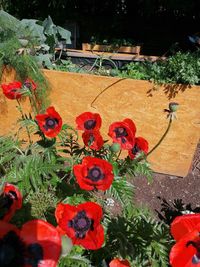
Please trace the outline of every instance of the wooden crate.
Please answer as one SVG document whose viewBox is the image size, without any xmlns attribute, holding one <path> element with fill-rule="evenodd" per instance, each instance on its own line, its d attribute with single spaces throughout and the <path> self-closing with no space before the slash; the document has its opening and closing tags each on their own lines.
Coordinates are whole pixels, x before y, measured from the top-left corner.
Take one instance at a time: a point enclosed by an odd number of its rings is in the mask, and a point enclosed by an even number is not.
<svg viewBox="0 0 200 267">
<path fill-rule="evenodd" d="M 101 45 L 97 44 L 93 45 L 88 43 L 82 43 L 82 50 L 85 51 L 91 51 L 106 52 L 110 52 L 125 53 L 135 54 L 139 55 L 140 54 L 141 46 L 127 46 L 115 47 L 111 45 Z"/>
</svg>

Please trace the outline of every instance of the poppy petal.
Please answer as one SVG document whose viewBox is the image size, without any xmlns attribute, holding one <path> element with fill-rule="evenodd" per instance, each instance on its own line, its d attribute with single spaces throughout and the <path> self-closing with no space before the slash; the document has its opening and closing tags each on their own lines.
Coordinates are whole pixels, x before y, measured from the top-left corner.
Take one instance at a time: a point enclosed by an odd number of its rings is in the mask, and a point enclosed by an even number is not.
<svg viewBox="0 0 200 267">
<path fill-rule="evenodd" d="M 103 159 L 88 156 L 84 158 L 83 157 L 82 164 L 75 165 L 73 168 L 74 174 L 76 176 L 77 182 L 82 189 L 87 190 L 92 190 L 95 188 L 101 190 L 107 190 L 111 185 L 113 181 L 114 177 L 113 171 L 113 167 L 110 163 Z"/>
<path fill-rule="evenodd" d="M 104 230 L 103 226 L 99 224 L 95 229 L 94 231 L 89 231 L 84 239 L 79 239 L 77 238 L 73 240 L 75 245 L 80 245 L 87 249 L 92 250 L 96 250 L 101 248 L 104 242 Z"/>
<path fill-rule="evenodd" d="M 4 215 L 2 219 L 7 222 L 12 218 L 16 211 L 16 210 L 21 208 L 22 206 L 22 197 L 21 193 L 16 186 L 13 185 L 8 183 L 5 183 L 3 191 L 3 194 L 9 199 L 11 199 L 8 201 L 11 201 L 11 204 L 7 210 L 7 211 Z"/>
<path fill-rule="evenodd" d="M 129 155 L 130 158 L 133 159 L 134 159 L 137 154 L 138 153 L 142 152 L 146 154 L 148 153 L 148 144 L 147 140 L 142 137 L 136 137 L 135 139 L 135 143 L 133 147 L 128 151 Z"/>
<path fill-rule="evenodd" d="M 102 147 L 104 143 L 103 139 L 99 131 L 86 131 L 82 134 L 82 138 L 85 145 L 86 146 L 90 147 L 92 149 L 96 150 L 100 150 Z"/>
<path fill-rule="evenodd" d="M 67 204 L 62 204 L 57 207 L 56 215 L 59 228 L 67 234 L 72 240 L 73 244 L 80 245 L 87 249 L 97 249 L 101 247 L 104 241 L 104 230 L 100 223 L 103 214 L 101 206 L 93 202 L 87 202 L 74 206 Z"/>
<path fill-rule="evenodd" d="M 6 234 L 11 231 L 13 231 L 17 233 L 18 235 L 19 231 L 16 226 L 1 220 L 0 223 L 0 238 L 1 238 Z"/>
<path fill-rule="evenodd" d="M 170 252 L 169 259 L 170 257 L 170 263 L 172 267 L 181 267 L 185 266 L 190 267 L 194 266 L 195 267 L 200 267 L 200 262 L 198 263 L 194 263 L 195 255 L 197 252 L 197 250 L 192 245 L 188 245 L 190 241 L 197 241 L 199 238 L 200 224 L 199 224 L 197 229 L 184 235 L 172 248 Z M 199 239 L 198 243 L 200 241 Z"/>
<path fill-rule="evenodd" d="M 199 223 L 200 225 L 200 214 L 185 214 L 187 215 L 178 216 L 175 218 L 171 224 L 170 228 L 173 238 L 177 241 L 181 238 L 186 234 L 194 230 Z"/>
<path fill-rule="evenodd" d="M 77 129 L 80 130 L 86 131 L 87 130 L 99 130 L 101 126 L 102 121 L 100 115 L 97 113 L 87 112 L 85 112 L 76 117 L 76 119 Z"/>
<path fill-rule="evenodd" d="M 43 253 L 42 251 L 43 256 L 42 260 L 39 261 L 38 267 L 56 267 L 60 256 L 61 250 L 61 239 L 60 235 L 55 227 L 48 223 L 42 220 L 33 220 L 28 222 L 23 225 L 20 234 L 20 236 L 24 242 L 28 245 L 36 245 L 34 244 L 40 245 L 43 251 Z"/>
<path fill-rule="evenodd" d="M 108 135 L 112 138 L 114 143 L 119 143 L 121 147 L 121 149 L 129 150 L 134 146 L 135 142 L 135 132 L 136 128 L 133 125 L 135 124 L 129 119 L 125 119 L 125 120 L 120 122 L 120 121 L 112 123 L 109 127 L 109 130 Z"/>
<path fill-rule="evenodd" d="M 131 267 L 129 262 L 127 261 L 129 260 L 121 260 L 117 258 L 115 259 L 114 259 L 109 263 L 109 267 Z"/>
<path fill-rule="evenodd" d="M 61 130 L 62 128 L 62 119 L 59 114 L 55 111 L 55 108 L 51 106 L 52 107 L 47 108 L 46 113 L 44 114 L 37 114 L 35 118 L 41 131 L 48 137 L 53 138 L 57 136 Z"/>
</svg>

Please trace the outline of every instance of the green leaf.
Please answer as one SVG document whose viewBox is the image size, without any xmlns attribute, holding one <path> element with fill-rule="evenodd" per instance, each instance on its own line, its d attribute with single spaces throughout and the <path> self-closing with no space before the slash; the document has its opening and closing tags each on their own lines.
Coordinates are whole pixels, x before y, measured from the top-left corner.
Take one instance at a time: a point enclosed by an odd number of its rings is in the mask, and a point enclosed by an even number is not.
<svg viewBox="0 0 200 267">
<path fill-rule="evenodd" d="M 37 41 L 41 44 L 45 42 L 46 38 L 43 32 L 44 28 L 36 22 L 38 22 L 38 20 L 30 19 L 23 19 L 22 21 L 21 19 L 20 26 L 22 27 L 29 30 L 32 37 L 36 39 L 37 39 Z"/>
<path fill-rule="evenodd" d="M 71 44 L 71 32 L 59 26 L 57 26 L 57 30 L 62 39 L 64 39 L 66 42 L 66 44 Z"/>
</svg>

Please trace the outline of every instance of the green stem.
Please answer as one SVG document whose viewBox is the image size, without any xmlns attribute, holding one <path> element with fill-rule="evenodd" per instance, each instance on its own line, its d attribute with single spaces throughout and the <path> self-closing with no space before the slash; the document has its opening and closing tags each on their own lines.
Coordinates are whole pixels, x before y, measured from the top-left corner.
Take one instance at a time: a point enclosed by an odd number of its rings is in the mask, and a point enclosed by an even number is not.
<svg viewBox="0 0 200 267">
<path fill-rule="evenodd" d="M 6 169 L 2 166 L 4 165 L 0 165 L 0 173 L 3 175 L 7 174 L 6 173 Z"/>
<path fill-rule="evenodd" d="M 162 137 L 161 137 L 159 141 L 147 154 L 148 157 L 158 146 L 159 146 L 166 136 L 170 129 L 172 122 L 172 114 L 170 114 L 170 117 L 167 129 L 166 130 Z"/>
<path fill-rule="evenodd" d="M 16 99 L 18 104 L 19 109 L 18 109 L 20 112 L 23 120 L 25 120 L 25 117 L 23 112 L 22 109 L 21 105 L 18 99 Z M 29 141 L 29 144 L 32 144 L 32 142 L 29 130 L 27 126 L 25 126 L 27 133 Z"/>
<path fill-rule="evenodd" d="M 33 108 L 34 114 L 35 115 L 39 114 L 39 113 L 36 102 L 32 94 L 31 98 L 29 95 L 29 99 L 31 107 Z"/>
</svg>

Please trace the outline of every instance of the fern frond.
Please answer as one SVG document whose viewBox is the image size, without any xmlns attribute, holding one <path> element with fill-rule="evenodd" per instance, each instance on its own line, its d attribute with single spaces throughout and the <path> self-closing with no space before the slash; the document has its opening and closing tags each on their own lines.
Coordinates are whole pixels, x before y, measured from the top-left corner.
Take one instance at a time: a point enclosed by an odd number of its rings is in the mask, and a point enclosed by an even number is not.
<svg viewBox="0 0 200 267">
<path fill-rule="evenodd" d="M 64 258 L 61 259 L 58 266 L 61 267 L 92 267 L 91 262 L 85 257 L 81 255 L 71 255 L 73 256 L 68 256 Z"/>
<path fill-rule="evenodd" d="M 118 201 L 124 206 L 125 206 L 129 203 L 133 201 L 133 196 L 134 194 L 133 189 L 134 191 L 134 186 L 128 182 L 125 178 L 117 177 L 115 177 L 115 179 L 112 184 L 110 188 L 106 191 L 107 195 L 112 197 Z"/>
</svg>

